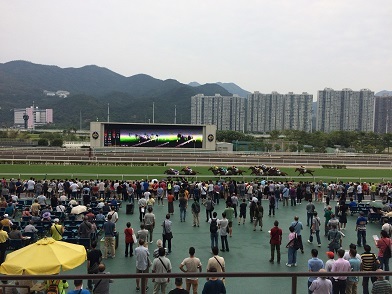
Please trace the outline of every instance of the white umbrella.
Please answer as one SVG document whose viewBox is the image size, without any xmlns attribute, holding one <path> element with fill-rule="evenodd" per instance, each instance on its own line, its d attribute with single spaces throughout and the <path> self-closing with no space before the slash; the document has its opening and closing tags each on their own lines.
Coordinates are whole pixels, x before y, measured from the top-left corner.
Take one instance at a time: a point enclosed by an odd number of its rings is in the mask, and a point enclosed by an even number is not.
<svg viewBox="0 0 392 294">
<path fill-rule="evenodd" d="M 73 207 L 70 213 L 73 214 L 77 215 L 87 211 L 87 207 L 82 205 L 78 205 L 78 206 Z"/>
</svg>

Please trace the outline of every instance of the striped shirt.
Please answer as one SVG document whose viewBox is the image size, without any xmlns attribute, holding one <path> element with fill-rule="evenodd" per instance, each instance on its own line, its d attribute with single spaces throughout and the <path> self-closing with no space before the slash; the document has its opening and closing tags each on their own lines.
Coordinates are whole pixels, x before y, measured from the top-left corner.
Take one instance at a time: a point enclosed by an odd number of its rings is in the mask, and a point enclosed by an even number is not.
<svg viewBox="0 0 392 294">
<path fill-rule="evenodd" d="M 374 253 L 368 253 L 364 252 L 366 253 L 361 254 L 362 266 L 362 270 L 365 271 L 373 271 L 373 266 L 377 259 Z"/>
<path fill-rule="evenodd" d="M 392 288 L 390 282 L 386 280 L 376 280 L 373 285 L 372 292 L 370 293 L 379 294 L 388 294 L 392 293 Z"/>
</svg>

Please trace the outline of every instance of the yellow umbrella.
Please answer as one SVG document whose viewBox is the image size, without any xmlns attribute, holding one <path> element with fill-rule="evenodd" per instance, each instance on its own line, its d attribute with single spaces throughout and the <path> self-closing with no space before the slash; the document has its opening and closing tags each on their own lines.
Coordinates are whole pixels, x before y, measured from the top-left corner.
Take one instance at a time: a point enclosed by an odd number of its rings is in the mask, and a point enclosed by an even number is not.
<svg viewBox="0 0 392 294">
<path fill-rule="evenodd" d="M 84 263 L 87 255 L 84 246 L 69 243 L 60 241 L 56 241 L 52 238 L 44 238 L 35 243 L 22 248 L 7 255 L 5 260 L 0 267 L 0 273 L 9 275 L 13 274 L 18 275 L 27 274 L 31 275 L 44 274 L 58 274 L 62 270 L 64 271 L 72 269 Z"/>
</svg>

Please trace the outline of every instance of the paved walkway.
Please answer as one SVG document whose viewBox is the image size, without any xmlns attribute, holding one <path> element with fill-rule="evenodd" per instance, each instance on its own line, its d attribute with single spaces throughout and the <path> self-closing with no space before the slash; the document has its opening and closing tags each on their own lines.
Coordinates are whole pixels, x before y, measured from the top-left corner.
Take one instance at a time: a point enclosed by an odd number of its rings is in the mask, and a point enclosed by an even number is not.
<svg viewBox="0 0 392 294">
<path fill-rule="evenodd" d="M 230 252 L 219 252 L 225 259 L 227 272 L 257 271 L 262 272 L 286 272 L 307 271 L 307 261 L 310 257 L 310 250 L 316 247 L 319 251 L 319 257 L 326 262 L 327 240 L 322 234 L 322 247 L 318 248 L 316 244 L 311 245 L 306 242 L 309 236 L 309 232 L 306 226 L 306 203 L 292 207 L 283 207 L 281 201 L 275 217 L 268 217 L 268 203 L 263 201 L 264 210 L 263 231 L 253 231 L 253 227 L 247 218 L 245 225 L 239 225 L 236 221 L 233 226 L 233 237 L 229 239 Z M 208 259 L 212 256 L 210 250 L 209 225 L 205 221 L 205 211 L 201 210 L 201 227 L 192 227 L 192 214 L 187 214 L 186 223 L 180 222 L 178 202 L 174 205 L 175 213 L 172 217 L 174 238 L 172 244 L 172 254 L 168 257 L 171 261 L 174 272 L 180 272 L 178 267 L 182 260 L 188 256 L 188 247 L 193 246 L 196 250 L 196 256 L 201 259 L 204 272 Z M 291 279 L 283 278 L 231 278 L 225 280 L 228 293 L 279 293 L 290 291 L 291 287 Z M 136 231 L 140 226 L 137 208 L 134 215 L 125 215 L 125 204 L 119 212 L 119 221 L 116 228 L 120 233 L 120 240 L 115 259 L 104 260 L 108 271 L 112 273 L 135 273 L 135 257 L 124 258 L 124 237 L 123 232 L 126 222 L 130 221 Z M 298 267 L 286 268 L 287 256 L 288 228 L 295 215 L 299 216 L 305 228 L 303 234 L 305 254 L 298 253 Z M 269 263 L 270 253 L 268 230 L 273 227 L 273 223 L 275 219 L 280 222 L 280 226 L 283 230 L 282 255 L 281 265 Z M 167 206 L 165 202 L 165 206 L 154 206 L 154 211 L 157 220 L 157 224 L 153 239 L 154 243 L 149 245 L 150 254 L 156 247 L 156 240 L 160 238 L 162 233 L 160 225 L 167 211 Z M 110 293 L 135 293 L 136 284 L 134 280 L 117 280 L 112 284 Z M 343 248 L 347 250 L 349 243 L 356 243 L 355 221 L 358 215 L 348 217 L 346 236 L 343 240 Z M 368 225 L 367 240 L 375 253 L 376 251 L 372 236 L 379 233 L 381 225 L 372 223 Z M 306 293 L 307 282 L 306 278 L 298 279 L 298 293 Z M 324 223 L 323 212 L 324 204 L 316 203 L 316 209 L 321 217 L 323 227 Z M 66 273 L 86 273 L 86 265 L 85 265 Z M 224 202 L 221 202 L 215 209 L 219 217 L 224 209 Z M 200 279 L 199 294 L 206 280 Z M 149 281 L 149 293 L 152 293 L 152 282 Z M 174 281 L 171 281 L 168 288 L 174 288 Z M 359 248 L 359 253 L 362 253 L 362 248 Z M 361 286 L 358 293 L 362 293 Z"/>
</svg>

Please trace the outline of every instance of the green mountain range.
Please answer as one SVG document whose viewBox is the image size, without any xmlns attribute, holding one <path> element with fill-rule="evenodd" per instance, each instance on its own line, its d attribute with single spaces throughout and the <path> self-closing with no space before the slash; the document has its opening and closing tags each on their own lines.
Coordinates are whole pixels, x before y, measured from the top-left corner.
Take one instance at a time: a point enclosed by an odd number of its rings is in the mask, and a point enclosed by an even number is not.
<svg viewBox="0 0 392 294">
<path fill-rule="evenodd" d="M 73 127 L 78 128 L 82 116 L 82 128 L 88 127 L 90 121 L 107 121 L 108 102 L 110 107 L 110 121 L 127 122 L 152 122 L 153 116 L 153 102 L 155 111 L 155 123 L 174 123 L 175 107 L 177 114 L 177 123 L 190 123 L 190 97 L 197 94 L 212 95 L 219 94 L 227 96 L 233 95 L 222 87 L 216 84 L 205 84 L 194 87 L 184 84 L 172 79 L 160 80 L 144 74 L 140 74 L 128 77 L 123 76 L 105 68 L 92 65 L 76 68 L 61 68 L 57 66 L 42 65 L 24 61 L 11 61 L 0 65 L 0 97 L 1 101 L 0 118 L 0 126 L 13 126 L 13 109 L 30 107 L 33 103 L 40 108 L 53 108 L 54 116 L 54 127 L 59 128 Z M 48 96 L 44 94 L 45 90 L 54 92 L 61 90 L 70 92 L 69 97 Z"/>
</svg>

